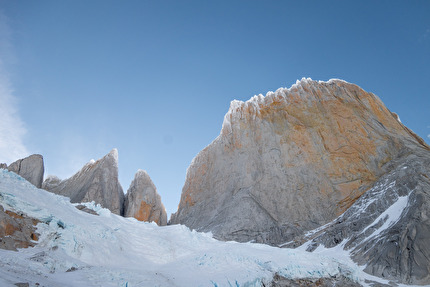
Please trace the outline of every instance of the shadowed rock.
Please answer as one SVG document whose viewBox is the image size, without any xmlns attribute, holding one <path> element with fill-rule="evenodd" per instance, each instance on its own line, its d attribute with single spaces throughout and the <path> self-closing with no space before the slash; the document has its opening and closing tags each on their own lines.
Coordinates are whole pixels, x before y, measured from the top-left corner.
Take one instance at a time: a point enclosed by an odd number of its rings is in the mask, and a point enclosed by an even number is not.
<svg viewBox="0 0 430 287">
<path fill-rule="evenodd" d="M 10 164 L 7 168 L 8 170 L 13 172 L 19 175 L 40 189 L 42 186 L 44 171 L 44 166 L 43 159 L 42 155 L 35 154 L 30 156 L 23 159 L 20 159 Z"/>
<path fill-rule="evenodd" d="M 138 170 L 127 192 L 125 199 L 124 217 L 133 217 L 141 221 L 151 222 L 155 222 L 159 225 L 162 226 L 167 224 L 167 216 L 164 205 L 162 204 L 160 195 L 157 193 L 156 188 L 146 171 Z"/>
<path fill-rule="evenodd" d="M 276 273 L 271 282 L 262 286 L 277 287 L 360 287 L 360 284 L 349 279 L 343 276 L 326 278 L 300 278 L 294 279 L 290 278 L 286 278 L 277 274 Z"/>
<path fill-rule="evenodd" d="M 101 159 L 96 161 L 92 161 L 88 163 L 77 173 L 68 179 L 58 182 L 58 178 L 54 177 L 49 177 L 44 184 L 44 188 L 51 192 L 69 197 L 72 203 L 89 202 L 93 201 L 119 215 L 123 214 L 124 193 L 118 179 L 118 151 L 115 149 Z"/>
<path fill-rule="evenodd" d="M 82 211 L 93 215 L 97 215 L 98 217 L 98 213 L 95 211 L 85 206 L 85 205 L 80 204 L 75 206 L 77 209 Z"/>
<path fill-rule="evenodd" d="M 430 152 L 418 149 L 413 152 L 389 163 L 395 167 L 392 171 L 382 176 L 369 191 L 368 191 L 343 214 L 321 230 L 308 237 L 308 251 L 313 251 L 320 245 L 330 248 L 342 243 L 345 250 L 350 252 L 354 261 L 365 266 L 365 271 L 371 274 L 388 279 L 397 280 L 403 283 L 429 285 L 430 279 Z"/>
</svg>

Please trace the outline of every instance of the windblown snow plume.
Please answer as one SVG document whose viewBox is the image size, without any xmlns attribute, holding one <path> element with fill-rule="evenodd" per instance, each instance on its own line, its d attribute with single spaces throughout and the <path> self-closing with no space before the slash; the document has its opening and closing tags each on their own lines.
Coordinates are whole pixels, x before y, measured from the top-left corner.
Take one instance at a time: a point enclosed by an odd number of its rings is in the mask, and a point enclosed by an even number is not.
<svg viewBox="0 0 430 287">
<path fill-rule="evenodd" d="M 13 90 L 10 82 L 9 75 L 5 68 L 5 62 L 8 61 L 8 57 L 11 57 L 10 30 L 7 24 L 7 20 L 3 13 L 0 10 L 0 162 L 5 162 L 10 163 L 18 158 L 22 158 L 28 154 L 27 150 L 23 143 L 23 138 L 26 132 L 24 125 L 18 114 L 16 100 L 13 94 Z"/>
</svg>

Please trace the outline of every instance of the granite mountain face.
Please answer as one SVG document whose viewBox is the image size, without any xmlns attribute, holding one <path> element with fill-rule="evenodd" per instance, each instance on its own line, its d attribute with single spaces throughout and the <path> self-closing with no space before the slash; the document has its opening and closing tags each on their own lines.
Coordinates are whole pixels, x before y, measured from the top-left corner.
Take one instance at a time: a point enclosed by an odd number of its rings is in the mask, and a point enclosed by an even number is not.
<svg viewBox="0 0 430 287">
<path fill-rule="evenodd" d="M 154 184 L 145 170 L 138 170 L 126 194 L 124 206 L 124 217 L 133 217 L 141 221 L 154 222 L 161 226 L 167 225 L 167 214 L 164 206 L 161 201 L 161 197 L 157 192 Z"/>
<path fill-rule="evenodd" d="M 178 210 L 172 217 L 171 223 L 181 223 L 201 231 L 211 231 L 219 238 L 227 240 L 247 241 L 252 240 L 276 245 L 286 242 L 307 231 L 318 227 L 332 220 L 343 213 L 383 175 L 392 168 L 389 163 L 411 149 L 427 148 L 422 140 L 405 127 L 383 104 L 375 95 L 366 92 L 357 86 L 338 80 L 332 80 L 326 83 L 303 79 L 289 89 L 280 89 L 265 96 L 257 96 L 246 102 L 233 101 L 224 121 L 220 136 L 196 156 L 189 167 Z"/>
<path fill-rule="evenodd" d="M 118 151 L 114 149 L 102 158 L 96 161 L 91 161 L 84 166 L 80 171 L 68 179 L 62 180 L 55 176 L 48 176 L 43 183 L 42 188 L 51 192 L 69 197 L 72 203 L 91 202 L 93 201 L 98 204 L 116 214 L 128 217 L 133 217 L 141 221 L 151 222 L 153 221 L 160 225 L 167 225 L 167 215 L 159 194 L 157 193 L 156 188 L 148 174 L 142 170 L 138 171 L 125 196 L 121 186 L 118 180 Z"/>
<path fill-rule="evenodd" d="M 115 149 L 102 158 L 96 161 L 93 160 L 86 164 L 83 168 L 70 178 L 63 180 L 54 175 L 50 175 L 43 181 L 44 168 L 43 157 L 37 154 L 18 160 L 7 166 L 7 164 L 1 164 L 0 168 L 9 170 L 19 175 L 37 187 L 51 192 L 69 197 L 72 203 L 92 202 L 93 201 L 98 204 L 114 213 L 128 217 L 134 217 L 140 221 L 151 222 L 155 222 L 159 225 L 167 225 L 167 214 L 164 206 L 154 184 L 145 170 L 138 170 L 125 196 L 123 190 L 118 180 L 118 151 Z"/>
<path fill-rule="evenodd" d="M 332 247 L 347 239 L 351 242 L 354 260 L 362 264 L 370 262 L 366 268 L 369 273 L 395 279 L 405 283 L 430 284 L 430 251 L 425 239 L 430 229 L 428 218 L 430 185 L 429 172 L 430 151 L 424 141 L 401 123 L 397 115 L 389 111 L 377 96 L 349 83 L 339 80 L 320 82 L 303 79 L 288 89 L 283 88 L 263 96 L 255 96 L 246 102 L 233 101 L 228 112 L 225 116 L 220 135 L 194 158 L 188 170 L 178 210 L 171 218 L 170 224 L 180 223 L 200 231 L 211 231 L 217 239 L 245 242 L 252 241 L 278 246 L 296 246 L 313 239 L 313 244 Z M 395 205 L 399 208 L 408 206 L 407 210 L 401 210 L 396 220 L 383 213 L 398 201 L 399 196 L 405 205 Z M 321 227 L 340 217 L 342 224 L 332 224 L 321 232 Z M 392 185 L 390 196 L 383 183 L 386 178 Z M 358 212 L 357 206 L 364 206 L 363 198 L 369 198 L 363 212 Z M 373 237 L 369 232 L 381 226 L 385 227 Z M 403 243 L 393 243 L 395 238 L 400 240 L 400 232 Z M 319 234 L 316 239 L 307 234 Z M 362 235 L 365 230 L 370 238 Z"/>
<path fill-rule="evenodd" d="M 82 169 L 70 178 L 59 182 L 58 178 L 52 177 L 47 178 L 48 181 L 44 184 L 45 189 L 51 192 L 61 195 L 69 197 L 72 203 L 89 202 L 94 201 L 104 207 L 119 215 L 123 215 L 124 194 L 121 186 L 118 180 L 118 151 L 115 149 L 101 159 L 87 163 Z"/>
</svg>

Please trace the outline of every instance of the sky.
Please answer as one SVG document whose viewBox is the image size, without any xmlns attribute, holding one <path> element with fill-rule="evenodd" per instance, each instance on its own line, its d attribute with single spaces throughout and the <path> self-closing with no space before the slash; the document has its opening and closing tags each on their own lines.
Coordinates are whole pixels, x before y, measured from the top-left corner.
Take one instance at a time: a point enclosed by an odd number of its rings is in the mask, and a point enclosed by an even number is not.
<svg viewBox="0 0 430 287">
<path fill-rule="evenodd" d="M 218 136 L 225 113 L 233 99 L 246 101 L 254 95 L 290 86 L 303 77 L 309 77 L 315 80 L 343 79 L 379 96 L 390 110 L 397 113 L 404 124 L 430 143 L 430 1 L 200 1 L 132 1 L 68 1 L 44 1 L 0 0 L 0 162 L 11 163 L 17 159 L 36 153 L 44 155 L 45 175 L 56 175 L 63 179 L 71 176 L 90 160 L 100 158 L 116 147 L 119 153 L 119 177 L 122 187 L 126 192 L 138 168 L 146 170 L 155 184 L 169 215 L 177 210 L 187 168 L 196 154 Z"/>
</svg>

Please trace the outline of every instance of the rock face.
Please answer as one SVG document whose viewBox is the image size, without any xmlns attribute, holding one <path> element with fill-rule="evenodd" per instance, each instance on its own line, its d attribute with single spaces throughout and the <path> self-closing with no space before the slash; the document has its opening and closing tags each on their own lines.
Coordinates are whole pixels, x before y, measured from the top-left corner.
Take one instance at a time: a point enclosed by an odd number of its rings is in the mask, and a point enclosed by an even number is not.
<svg viewBox="0 0 430 287">
<path fill-rule="evenodd" d="M 0 249 L 12 250 L 16 251 L 18 247 L 19 248 L 26 248 L 30 246 L 34 246 L 36 241 L 38 240 L 38 235 L 35 230 L 36 230 L 35 225 L 40 221 L 28 217 L 23 214 L 18 214 L 14 212 L 8 210 L 4 210 L 3 206 L 0 205 Z"/>
<path fill-rule="evenodd" d="M 326 83 L 303 79 L 288 89 L 282 88 L 265 96 L 259 95 L 246 102 L 233 101 L 225 117 L 220 135 L 194 158 L 188 170 L 178 210 L 171 218 L 171 224 L 180 223 L 201 231 L 211 231 L 218 239 L 261 242 L 276 245 L 292 240 L 310 230 L 320 227 L 342 214 L 382 176 L 396 167 L 391 163 L 416 149 L 428 151 L 428 145 L 400 122 L 397 116 L 389 111 L 379 98 L 355 85 L 339 80 L 331 80 Z"/>
<path fill-rule="evenodd" d="M 118 151 L 115 149 L 101 159 L 96 161 L 92 161 L 88 163 L 77 173 L 67 180 L 60 181 L 55 177 L 50 177 L 45 181 L 43 185 L 45 189 L 51 192 L 69 197 L 72 203 L 89 202 L 93 201 L 110 210 L 114 213 L 119 215 L 123 215 L 123 210 L 124 196 L 122 188 L 118 180 Z"/>
<path fill-rule="evenodd" d="M 312 239 L 307 243 L 307 251 L 313 251 L 320 245 L 330 248 L 342 243 L 345 250 L 349 251 L 354 261 L 365 266 L 365 271 L 377 276 L 392 280 L 397 280 L 403 283 L 430 285 L 430 279 L 430 155 L 428 151 L 417 149 L 412 153 L 408 153 L 390 163 L 393 167 L 392 171 L 384 175 L 376 182 L 374 186 L 352 205 L 346 212 L 322 229 L 310 235 L 307 239 Z"/>
<path fill-rule="evenodd" d="M 347 278 L 342 276 L 338 277 L 324 278 L 313 278 L 305 279 L 301 278 L 297 279 L 286 278 L 279 275 L 276 273 L 272 281 L 266 285 L 262 286 L 279 287 L 360 287 L 361 285 L 355 282 L 354 282 Z"/>
<path fill-rule="evenodd" d="M 138 170 L 127 192 L 125 200 L 124 215 L 126 217 L 133 217 L 141 221 L 152 222 L 156 222 L 158 225 L 163 226 L 167 224 L 167 216 L 164 205 L 162 204 L 160 195 L 157 193 L 156 188 L 148 174 L 143 170 Z"/>
<path fill-rule="evenodd" d="M 336 79 L 321 83 L 303 78 L 289 89 L 280 89 L 263 97 L 257 96 L 246 102 L 233 101 L 224 121 L 220 136 L 198 154 L 189 168 L 177 213 L 172 216 L 171 223 L 180 223 L 202 231 L 212 231 L 215 236 L 223 240 L 254 241 L 278 245 L 296 247 L 304 244 L 308 251 L 313 251 L 320 245 L 330 248 L 340 244 L 348 251 L 354 261 L 364 266 L 366 273 L 408 284 L 430 284 L 430 179 L 430 149 L 425 142 L 401 123 L 396 115 L 390 112 L 376 96 L 354 85 Z"/>
<path fill-rule="evenodd" d="M 45 179 L 42 184 L 42 189 L 49 190 L 50 190 L 56 187 L 61 183 L 61 179 L 56 176 L 52 175 L 48 175 Z"/>
<path fill-rule="evenodd" d="M 43 180 L 44 172 L 44 166 L 43 159 L 42 155 L 35 154 L 30 156 L 23 159 L 20 159 L 14 162 L 7 167 L 9 171 L 11 171 L 21 176 L 34 185 L 41 189 Z"/>
</svg>

